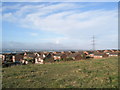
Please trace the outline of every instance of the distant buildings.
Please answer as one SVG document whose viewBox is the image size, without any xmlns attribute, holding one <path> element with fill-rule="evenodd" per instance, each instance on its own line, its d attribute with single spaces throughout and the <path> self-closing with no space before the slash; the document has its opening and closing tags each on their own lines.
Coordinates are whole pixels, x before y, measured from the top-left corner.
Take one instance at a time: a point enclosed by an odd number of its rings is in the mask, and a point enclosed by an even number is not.
<svg viewBox="0 0 120 90">
<path fill-rule="evenodd" d="M 98 50 L 94 51 L 70 51 L 54 52 L 56 51 L 52 52 L 32 52 L 16 53 L 12 53 L 2 54 L 2 64 L 4 65 L 8 63 L 8 62 L 14 64 L 12 65 L 17 64 L 23 65 L 31 63 L 36 64 L 40 64 L 49 63 L 47 62 L 51 63 L 57 61 L 62 61 L 77 60 L 84 60 L 89 58 L 93 58 L 97 59 L 100 58 L 104 58 L 114 56 L 120 56 L 120 50 Z"/>
</svg>

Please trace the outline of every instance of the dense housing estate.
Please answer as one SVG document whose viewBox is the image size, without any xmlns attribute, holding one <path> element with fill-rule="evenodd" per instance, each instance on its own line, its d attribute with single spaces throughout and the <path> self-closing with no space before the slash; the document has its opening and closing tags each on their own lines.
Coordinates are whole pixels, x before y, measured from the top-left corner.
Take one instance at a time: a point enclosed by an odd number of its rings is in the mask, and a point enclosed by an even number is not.
<svg viewBox="0 0 120 90">
<path fill-rule="evenodd" d="M 2 64 L 4 65 L 8 65 L 8 63 L 11 63 L 11 65 L 21 64 L 23 65 L 31 63 L 34 64 L 40 64 L 51 63 L 57 61 L 63 61 L 78 60 L 85 60 L 91 58 L 96 58 L 94 59 L 100 58 L 104 58 L 114 56 L 119 56 L 120 54 L 120 50 L 98 50 L 94 51 L 69 51 L 53 52 L 32 52 L 16 53 L 10 53 L 2 54 Z"/>
</svg>

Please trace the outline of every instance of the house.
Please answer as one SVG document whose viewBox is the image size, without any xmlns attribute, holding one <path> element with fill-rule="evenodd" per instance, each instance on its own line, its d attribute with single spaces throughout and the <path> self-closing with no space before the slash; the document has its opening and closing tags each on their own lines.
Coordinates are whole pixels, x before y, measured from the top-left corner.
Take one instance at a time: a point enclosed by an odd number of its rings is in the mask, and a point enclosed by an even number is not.
<svg viewBox="0 0 120 90">
<path fill-rule="evenodd" d="M 82 59 L 82 55 L 79 53 L 73 53 L 67 56 L 67 58 L 69 58 L 73 60 L 81 60 Z"/>
<path fill-rule="evenodd" d="M 20 63 L 23 59 L 24 61 L 24 55 L 22 54 L 17 54 L 12 57 L 14 57 L 13 60 L 18 61 L 20 61 Z"/>
<path fill-rule="evenodd" d="M 89 55 L 89 53 L 85 51 L 78 51 L 79 55 L 80 53 L 82 57 L 82 59 L 87 59 Z"/>
<path fill-rule="evenodd" d="M 67 57 L 67 55 L 66 54 L 62 54 L 61 56 L 62 57 L 60 58 L 65 60 Z"/>
<path fill-rule="evenodd" d="M 118 52 L 118 56 L 120 56 L 120 52 Z"/>
<path fill-rule="evenodd" d="M 54 60 L 53 53 L 51 52 L 49 53 L 48 53 L 44 59 L 45 62 L 54 62 Z"/>
<path fill-rule="evenodd" d="M 118 49 L 118 52 L 120 52 L 120 49 Z"/>
<path fill-rule="evenodd" d="M 37 52 L 37 56 L 39 53 L 39 56 L 41 56 L 45 58 L 47 54 L 48 53 L 41 52 Z"/>
<path fill-rule="evenodd" d="M 101 53 L 105 52 L 103 51 L 105 50 L 96 50 L 96 52 Z"/>
<path fill-rule="evenodd" d="M 2 54 L 0 54 L 0 60 L 2 58 Z"/>
<path fill-rule="evenodd" d="M 8 53 L 6 54 L 2 54 L 2 60 L 8 62 L 14 62 L 15 60 L 15 55 L 17 55 L 12 53 Z"/>
<path fill-rule="evenodd" d="M 89 55 L 94 53 L 94 51 L 85 51 L 82 53 L 86 53 L 88 55 L 89 53 Z"/>
<path fill-rule="evenodd" d="M 24 60 L 21 60 L 21 63 L 24 65 L 28 64 L 28 61 Z"/>
<path fill-rule="evenodd" d="M 65 51 L 64 54 L 68 55 L 67 56 L 73 53 Z"/>
<path fill-rule="evenodd" d="M 86 51 L 82 52 L 87 55 L 88 55 L 90 54 Z"/>
<path fill-rule="evenodd" d="M 6 55 L 2 54 L 2 61 L 5 61 L 5 56 Z"/>
<path fill-rule="evenodd" d="M 54 51 L 53 54 L 57 54 L 58 53 Z"/>
<path fill-rule="evenodd" d="M 2 54 L 2 64 L 6 63 L 7 62 L 6 57 L 7 54 Z"/>
<path fill-rule="evenodd" d="M 14 56 L 15 61 L 13 62 L 16 62 L 21 63 L 25 65 L 26 64 L 28 64 L 28 61 L 24 59 L 24 53 L 17 53 L 15 56 L 14 54 L 15 58 Z"/>
<path fill-rule="evenodd" d="M 70 54 L 74 53 L 72 51 L 68 51 L 69 55 Z"/>
<path fill-rule="evenodd" d="M 33 59 L 37 56 L 33 53 L 29 54 L 28 53 L 28 58 L 29 58 Z"/>
<path fill-rule="evenodd" d="M 110 50 L 104 50 L 104 53 L 111 52 L 113 51 Z"/>
<path fill-rule="evenodd" d="M 113 52 L 118 52 L 118 50 L 114 49 L 110 50 Z"/>
<path fill-rule="evenodd" d="M 104 58 L 110 56 L 108 54 L 104 53 L 94 53 L 94 54 L 93 58 L 97 59 L 100 58 Z"/>
<path fill-rule="evenodd" d="M 54 54 L 53 57 L 55 61 L 58 60 L 62 59 L 66 59 L 67 55 L 62 53 L 57 53 L 59 54 Z"/>
<path fill-rule="evenodd" d="M 53 57 L 55 61 L 58 60 L 62 59 L 61 58 L 61 54 L 54 54 Z"/>
<path fill-rule="evenodd" d="M 30 52 L 25 52 L 24 55 L 24 59 L 34 59 L 36 57 L 36 53 Z"/>
<path fill-rule="evenodd" d="M 65 52 L 63 51 L 60 52 L 63 54 L 65 54 Z"/>
<path fill-rule="evenodd" d="M 16 53 L 10 53 L 6 54 L 3 54 L 2 58 L 3 56 L 2 61 L 3 66 L 4 65 L 9 64 L 11 66 L 12 65 L 16 65 L 21 64 L 21 63 L 23 59 L 23 53 L 22 55 L 19 53 L 20 54 Z"/>
<path fill-rule="evenodd" d="M 44 57 L 40 56 L 36 56 L 38 57 L 35 57 L 34 62 L 36 64 L 44 64 L 44 59 L 43 61 Z"/>
<path fill-rule="evenodd" d="M 110 58 L 112 56 L 118 56 L 118 53 L 116 52 L 110 52 L 109 54 Z"/>
<path fill-rule="evenodd" d="M 71 53 L 77 53 L 75 51 L 71 51 Z"/>
<path fill-rule="evenodd" d="M 86 56 L 93 58 L 94 54 L 93 55 L 94 51 L 85 51 L 83 52 L 85 55 Z"/>
</svg>

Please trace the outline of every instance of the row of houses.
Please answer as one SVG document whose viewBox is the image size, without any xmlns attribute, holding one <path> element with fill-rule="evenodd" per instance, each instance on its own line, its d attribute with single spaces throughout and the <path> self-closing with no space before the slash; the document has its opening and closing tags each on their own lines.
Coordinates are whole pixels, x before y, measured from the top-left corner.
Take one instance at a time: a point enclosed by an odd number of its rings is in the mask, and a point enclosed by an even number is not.
<svg viewBox="0 0 120 90">
<path fill-rule="evenodd" d="M 83 60 L 83 59 L 85 60 L 89 58 L 104 58 L 112 56 L 119 56 L 120 54 L 119 55 L 120 51 L 118 50 L 98 50 L 94 51 L 70 51 L 54 52 L 30 52 L 18 53 L 14 53 L 2 54 L 2 63 L 4 64 L 8 62 L 14 62 L 12 63 L 19 62 L 23 64 L 29 64 L 27 63 L 31 62 L 35 64 L 43 64 L 47 62 L 53 62 L 62 60 L 66 61 L 73 60 Z"/>
<path fill-rule="evenodd" d="M 102 58 L 114 56 L 120 56 L 120 51 L 116 50 L 98 50 L 94 51 L 86 51 L 84 52 L 92 58 L 96 58 L 97 59 L 98 58 Z"/>
</svg>

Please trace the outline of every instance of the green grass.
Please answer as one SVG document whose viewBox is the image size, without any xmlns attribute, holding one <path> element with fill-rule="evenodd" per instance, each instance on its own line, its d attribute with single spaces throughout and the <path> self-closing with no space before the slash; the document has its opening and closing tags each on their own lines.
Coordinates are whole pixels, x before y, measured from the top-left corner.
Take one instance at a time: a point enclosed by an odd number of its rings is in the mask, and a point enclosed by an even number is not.
<svg viewBox="0 0 120 90">
<path fill-rule="evenodd" d="M 22 66 L 14 66 L 6 68 L 3 68 L 2 72 L 3 74 L 3 88 L 118 88 L 118 58 L 116 57 L 110 57 L 112 58 L 98 59 L 84 60 L 78 61 L 74 61 L 60 62 L 49 64 L 38 65 L 34 64 Z"/>
</svg>

